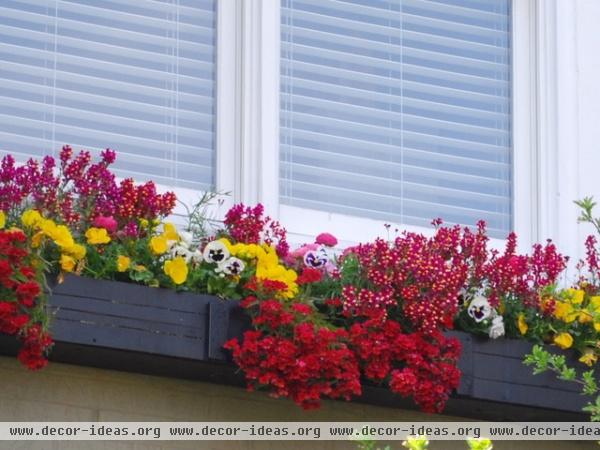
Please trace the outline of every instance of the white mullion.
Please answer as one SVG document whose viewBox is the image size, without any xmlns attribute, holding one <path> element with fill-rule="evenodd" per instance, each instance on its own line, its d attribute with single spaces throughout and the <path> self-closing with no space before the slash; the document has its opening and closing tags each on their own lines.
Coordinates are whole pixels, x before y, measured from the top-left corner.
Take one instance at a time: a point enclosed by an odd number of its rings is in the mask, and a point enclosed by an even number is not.
<svg viewBox="0 0 600 450">
<path fill-rule="evenodd" d="M 533 0 L 512 1 L 512 120 L 513 142 L 513 227 L 519 238 L 519 244 L 523 250 L 527 250 L 531 244 L 539 240 L 539 200 L 538 135 L 537 93 L 536 34 L 536 4 Z"/>
<path fill-rule="evenodd" d="M 279 119 L 280 15 L 280 3 L 275 0 L 243 0 L 242 5 L 242 66 L 241 89 L 242 106 L 241 131 L 241 200 L 248 204 L 263 203 L 269 215 L 274 218 L 279 217 Z"/>
<path fill-rule="evenodd" d="M 216 91 L 216 126 L 215 130 L 216 150 L 216 174 L 215 187 L 217 192 L 231 194 L 223 198 L 224 202 L 218 215 L 222 216 L 223 212 L 240 199 L 240 147 L 239 138 L 240 116 L 239 93 L 241 44 L 240 19 L 241 3 L 237 1 L 217 1 L 217 14 Z"/>
</svg>

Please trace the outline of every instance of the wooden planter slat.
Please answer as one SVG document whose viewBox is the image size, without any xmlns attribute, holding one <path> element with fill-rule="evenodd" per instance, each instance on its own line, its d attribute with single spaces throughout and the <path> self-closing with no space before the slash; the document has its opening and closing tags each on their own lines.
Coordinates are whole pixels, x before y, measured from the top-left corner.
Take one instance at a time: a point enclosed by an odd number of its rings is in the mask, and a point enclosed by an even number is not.
<svg viewBox="0 0 600 450">
<path fill-rule="evenodd" d="M 84 296 L 73 296 L 56 293 L 52 295 L 52 309 L 54 314 L 59 308 L 61 317 L 66 310 L 84 311 L 93 314 L 127 318 L 135 318 L 152 322 L 157 321 L 157 312 L 160 312 L 160 322 L 168 324 L 187 326 L 198 326 L 199 322 L 199 317 L 204 315 L 206 311 L 196 311 L 192 312 L 163 308 L 148 307 L 147 305 L 121 303 L 104 299 L 92 298 L 87 298 Z M 80 305 L 83 301 L 84 306 Z"/>
<path fill-rule="evenodd" d="M 206 295 L 189 294 L 119 282 L 94 280 L 81 277 L 68 276 L 63 283 L 55 287 L 49 300 L 49 307 L 53 315 L 51 328 L 56 345 L 51 354 L 51 360 L 95 367 L 232 384 L 243 385 L 243 376 L 231 362 L 230 354 L 222 348 L 228 339 L 241 336 L 250 326 L 250 320 L 238 303 Z M 454 415 L 491 420 L 587 420 L 587 416 L 580 412 L 587 399 L 579 394 L 574 384 L 558 380 L 550 373 L 533 376 L 530 368 L 522 365 L 522 358 L 531 348 L 531 344 L 520 340 L 500 339 L 493 341 L 458 332 L 449 332 L 461 341 L 463 349 L 459 365 L 463 375 L 455 396 L 449 401 L 445 413 Z M 384 406 L 414 408 L 411 402 L 390 394 L 387 388 L 366 384 L 360 401 Z M 17 346 L 13 337 L 0 337 L 0 353 L 15 354 Z"/>
</svg>

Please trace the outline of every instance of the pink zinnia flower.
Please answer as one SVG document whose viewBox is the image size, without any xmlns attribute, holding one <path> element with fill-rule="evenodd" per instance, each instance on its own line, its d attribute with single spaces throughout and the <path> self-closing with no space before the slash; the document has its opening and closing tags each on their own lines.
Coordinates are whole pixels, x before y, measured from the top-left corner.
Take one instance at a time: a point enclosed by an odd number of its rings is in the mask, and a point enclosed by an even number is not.
<svg viewBox="0 0 600 450">
<path fill-rule="evenodd" d="M 337 245 L 338 241 L 336 237 L 329 233 L 320 233 L 316 238 L 315 242 L 320 245 L 328 246 L 329 247 L 333 247 Z"/>
<path fill-rule="evenodd" d="M 101 228 L 105 228 L 108 232 L 112 233 L 116 231 L 117 227 L 117 223 L 115 219 L 111 216 L 99 216 L 94 219 L 93 225 L 96 227 Z"/>
</svg>

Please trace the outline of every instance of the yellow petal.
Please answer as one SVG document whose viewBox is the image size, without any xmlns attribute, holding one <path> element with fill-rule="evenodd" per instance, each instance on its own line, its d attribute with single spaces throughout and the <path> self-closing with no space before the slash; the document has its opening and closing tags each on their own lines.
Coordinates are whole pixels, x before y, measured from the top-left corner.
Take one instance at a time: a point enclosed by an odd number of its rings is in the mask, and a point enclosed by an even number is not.
<svg viewBox="0 0 600 450">
<path fill-rule="evenodd" d="M 562 349 L 567 349 L 571 347 L 573 343 L 573 339 L 571 335 L 568 333 L 564 332 L 555 336 L 553 342 Z"/>
<path fill-rule="evenodd" d="M 165 223 L 164 225 L 164 229 L 163 234 L 167 240 L 172 240 L 177 241 L 179 240 L 179 236 L 175 227 L 172 223 Z"/>
<path fill-rule="evenodd" d="M 30 228 L 37 226 L 43 219 L 40 213 L 36 210 L 26 210 L 21 216 L 21 220 L 24 226 Z"/>
<path fill-rule="evenodd" d="M 524 314 L 520 313 L 518 317 L 518 328 L 521 334 L 524 335 L 526 334 L 528 330 L 528 326 L 525 320 L 525 318 Z"/>
<path fill-rule="evenodd" d="M 167 238 L 163 235 L 159 236 L 155 236 L 151 238 L 150 243 L 150 247 L 152 251 L 155 255 L 160 255 L 166 252 L 168 247 Z"/>
<path fill-rule="evenodd" d="M 583 290 L 579 289 L 574 289 L 570 288 L 572 289 L 567 289 L 567 293 L 572 304 L 581 304 L 583 301 L 585 296 L 585 292 Z"/>
<path fill-rule="evenodd" d="M 117 259 L 117 270 L 120 272 L 124 272 L 129 268 L 131 263 L 131 259 L 127 256 L 119 255 Z"/>
<path fill-rule="evenodd" d="M 74 258 L 68 255 L 62 254 L 60 258 L 60 261 L 61 269 L 66 272 L 71 272 L 75 269 L 76 262 Z"/>
</svg>

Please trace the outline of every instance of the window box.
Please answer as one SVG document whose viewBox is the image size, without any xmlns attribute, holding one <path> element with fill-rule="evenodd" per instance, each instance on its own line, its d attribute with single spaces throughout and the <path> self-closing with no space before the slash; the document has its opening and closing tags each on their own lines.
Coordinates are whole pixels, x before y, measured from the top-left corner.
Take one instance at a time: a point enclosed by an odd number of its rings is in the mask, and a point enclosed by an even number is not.
<svg viewBox="0 0 600 450">
<path fill-rule="evenodd" d="M 238 385 L 244 385 L 243 376 L 232 363 L 222 346 L 226 340 L 241 335 L 249 326 L 249 319 L 236 302 L 223 300 L 213 296 L 183 293 L 126 283 L 68 276 L 63 283 L 55 287 L 48 303 L 53 314 L 52 331 L 56 344 L 50 356 L 52 361 L 109 369 Z M 463 375 L 460 388 L 446 406 L 445 414 L 491 420 L 584 421 L 588 419 L 580 410 L 587 400 L 578 393 L 574 384 L 557 380 L 551 373 L 533 376 L 530 369 L 522 364 L 523 355 L 530 350 L 531 344 L 523 341 L 506 339 L 491 341 L 460 332 L 450 332 L 462 342 L 463 350 L 459 365 Z M 366 383 L 360 402 L 392 407 L 414 408 L 411 402 L 389 394 L 389 390 Z M 0 336 L 0 354 L 15 354 L 17 345 L 14 337 Z"/>
</svg>

